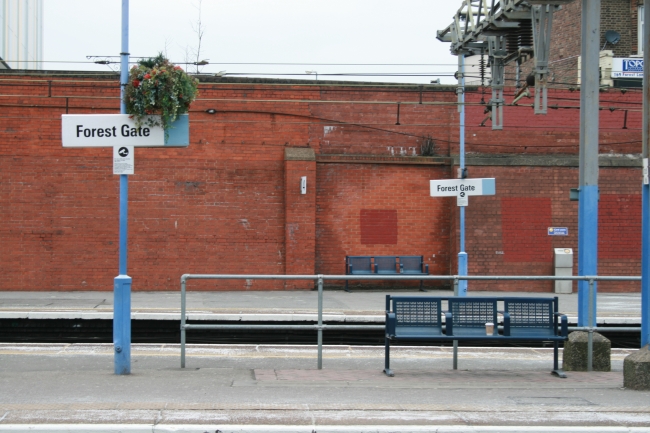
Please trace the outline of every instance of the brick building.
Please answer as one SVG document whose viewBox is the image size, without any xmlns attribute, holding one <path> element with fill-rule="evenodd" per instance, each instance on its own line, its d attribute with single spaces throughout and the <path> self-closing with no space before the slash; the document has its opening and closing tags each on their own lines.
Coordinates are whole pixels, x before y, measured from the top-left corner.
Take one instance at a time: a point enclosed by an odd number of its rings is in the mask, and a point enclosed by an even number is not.
<svg viewBox="0 0 650 433">
<path fill-rule="evenodd" d="M 635 58 L 642 59 L 643 53 L 639 36 L 643 24 L 641 19 L 644 0 L 601 0 L 600 44 L 601 50 L 601 85 L 615 87 L 641 87 L 641 78 L 626 79 L 622 78 L 612 78 L 612 70 L 621 69 L 614 66 L 612 59 Z M 553 28 L 549 58 L 549 86 L 559 88 L 575 88 L 579 86 L 580 77 L 581 27 L 582 0 L 574 0 L 555 12 L 553 18 Z M 531 71 L 534 66 L 532 60 L 521 65 L 522 79 Z M 514 65 L 510 65 L 507 69 L 506 81 L 514 85 L 515 75 Z M 607 32 L 616 32 L 619 37 L 616 43 L 608 42 L 606 38 Z"/>
<path fill-rule="evenodd" d="M 429 197 L 429 179 L 454 178 L 459 139 L 455 87 L 435 85 L 417 86 L 216 78 L 201 78 L 200 95 L 190 111 L 190 146 L 185 149 L 136 149 L 136 173 L 129 180 L 129 270 L 136 290 L 177 290 L 183 273 L 343 274 L 345 255 L 423 255 L 432 274 L 455 274 L 458 211 L 454 199 Z M 117 75 L 0 70 L 0 217 L 1 271 L 0 290 L 111 290 L 117 267 L 118 231 L 118 178 L 112 175 L 112 148 L 64 149 L 61 145 L 61 115 L 67 113 L 119 113 L 119 81 Z M 578 185 L 579 92 L 551 88 L 548 116 L 535 116 L 529 104 L 505 107 L 503 132 L 479 126 L 484 116 L 478 89 L 469 89 L 466 128 L 467 163 L 470 177 L 496 177 L 497 195 L 471 198 L 467 211 L 466 242 L 470 275 L 552 275 L 553 247 L 577 248 L 577 202 L 569 201 L 569 189 Z M 599 271 L 602 275 L 638 275 L 640 271 L 640 205 L 641 92 L 612 90 L 601 94 L 600 136 L 601 172 Z M 311 289 L 314 282 L 240 281 L 193 282 L 193 288 L 207 290 Z M 552 282 L 494 284 L 471 282 L 470 289 L 553 291 Z M 638 283 L 600 283 L 602 291 L 637 291 Z M 569 227 L 567 237 L 547 236 L 548 226 Z M 307 176 L 307 195 L 300 194 L 300 177 Z M 382 287 L 405 286 L 386 282 Z"/>
</svg>

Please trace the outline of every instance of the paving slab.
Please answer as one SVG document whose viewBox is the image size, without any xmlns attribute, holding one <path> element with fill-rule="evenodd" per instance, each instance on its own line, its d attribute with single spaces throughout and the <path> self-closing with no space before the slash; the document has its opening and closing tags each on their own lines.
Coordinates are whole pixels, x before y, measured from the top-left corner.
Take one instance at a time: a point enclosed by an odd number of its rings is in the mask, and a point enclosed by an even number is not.
<svg viewBox="0 0 650 433">
<path fill-rule="evenodd" d="M 541 427 L 554 428 L 546 431 L 650 431 L 650 392 L 623 389 L 623 360 L 632 350 L 612 349 L 612 372 L 570 372 L 566 380 L 551 376 L 552 349 L 496 348 L 459 348 L 459 370 L 452 370 L 452 349 L 436 347 L 395 347 L 390 350 L 395 378 L 383 375 L 383 348 L 371 346 L 324 346 L 323 369 L 316 369 L 316 346 L 244 345 L 187 345 L 187 368 L 180 369 L 180 346 L 175 344 L 136 344 L 132 346 L 132 375 L 114 376 L 112 344 L 0 344 L 0 431 L 20 431 L 21 427 L 67 426 L 68 431 L 82 431 L 79 426 L 96 426 L 104 431 L 136 431 L 146 425 L 152 431 L 172 431 L 176 428 L 192 431 L 303 431 L 307 432 L 348 431 L 384 432 L 391 431 L 486 431 L 495 426 L 503 427 L 500 431 L 532 431 Z M 272 430 L 281 425 L 285 430 Z"/>
</svg>

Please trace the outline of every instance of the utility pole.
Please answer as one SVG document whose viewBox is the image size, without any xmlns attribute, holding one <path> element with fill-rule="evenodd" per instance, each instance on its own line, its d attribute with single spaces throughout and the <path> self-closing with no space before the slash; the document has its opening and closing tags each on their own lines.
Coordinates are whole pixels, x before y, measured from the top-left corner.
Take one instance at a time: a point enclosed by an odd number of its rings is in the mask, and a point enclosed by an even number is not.
<svg viewBox="0 0 650 433">
<path fill-rule="evenodd" d="M 650 63 L 650 29 L 647 23 L 650 23 L 650 4 L 646 4 L 644 8 L 644 18 L 643 35 L 639 36 L 643 38 L 644 67 L 643 78 L 643 121 L 642 144 L 643 170 L 642 197 L 642 272 L 641 295 L 641 315 L 642 319 L 641 330 L 641 347 L 644 347 L 650 343 L 650 225 L 650 184 L 648 170 L 648 161 L 650 150 L 650 84 L 649 86 L 650 77 Z"/>
<path fill-rule="evenodd" d="M 600 34 L 600 20 L 601 0 L 584 0 L 582 4 L 582 13 L 580 105 L 579 203 L 578 228 L 578 276 L 596 276 L 598 272 L 597 266 L 598 256 L 598 203 L 599 197 L 598 180 L 599 168 L 598 163 L 599 141 L 599 88 L 600 84 L 599 69 Z M 595 326 L 597 286 L 593 282 L 593 293 L 589 293 L 589 281 L 580 280 L 578 284 L 578 326 Z M 589 311 L 589 296 L 593 296 L 592 312 Z M 588 323 L 588 317 L 594 318 L 594 323 Z"/>
<path fill-rule="evenodd" d="M 459 178 L 465 178 L 465 89 L 464 66 L 465 55 L 462 52 L 458 54 L 458 86 L 457 90 L 458 96 L 459 124 L 460 128 L 459 133 L 459 156 L 460 174 Z M 459 206 L 460 212 L 460 235 L 458 259 L 458 276 L 464 276 L 468 275 L 468 265 L 467 254 L 465 250 L 465 206 Z M 459 280 L 458 285 L 458 293 L 455 293 L 456 296 L 466 296 L 468 280 Z"/>
</svg>

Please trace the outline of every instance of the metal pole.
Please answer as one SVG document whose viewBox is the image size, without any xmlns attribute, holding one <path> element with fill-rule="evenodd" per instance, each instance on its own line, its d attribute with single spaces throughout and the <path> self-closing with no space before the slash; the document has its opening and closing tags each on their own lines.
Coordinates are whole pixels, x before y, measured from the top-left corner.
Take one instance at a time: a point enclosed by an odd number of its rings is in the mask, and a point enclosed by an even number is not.
<svg viewBox="0 0 650 433">
<path fill-rule="evenodd" d="M 642 153 L 644 164 L 644 178 L 642 186 L 642 272 L 641 295 L 641 347 L 644 347 L 650 343 L 650 186 L 647 172 L 650 144 L 650 67 L 644 67 L 643 78 L 643 122 L 642 145 Z M 644 60 L 644 65 L 650 65 L 650 29 L 648 23 L 650 23 L 650 4 L 646 4 L 644 8 L 643 44 Z"/>
<path fill-rule="evenodd" d="M 130 374 L 131 370 L 130 356 L 131 340 L 131 279 L 127 274 L 127 229 L 128 207 L 128 175 L 120 175 L 119 222 L 119 274 L 114 283 L 114 307 L 113 330 L 114 352 L 114 373 L 120 375 Z M 122 114 L 126 114 L 126 106 L 123 96 L 129 73 L 128 65 L 129 61 L 128 44 L 129 33 L 128 29 L 129 19 L 129 0 L 122 0 L 121 68 L 120 82 L 121 92 L 121 99 L 120 110 Z"/>
<path fill-rule="evenodd" d="M 582 276 L 591 275 L 597 275 L 598 219 L 598 169 L 599 109 L 599 61 L 600 39 L 600 18 L 601 0 L 582 1 L 582 44 L 580 108 L 580 149 L 578 245 L 579 258 L 578 263 L 578 275 Z M 596 309 L 596 302 L 589 308 L 588 288 L 588 281 L 579 281 L 578 286 L 578 326 L 585 326 L 588 315 L 588 308 Z M 597 292 L 597 286 L 593 285 L 594 297 Z"/>
<path fill-rule="evenodd" d="M 185 368 L 186 342 L 186 280 L 185 276 L 181 276 L 181 323 L 180 327 L 181 339 L 181 368 Z"/>
<path fill-rule="evenodd" d="M 457 367 L 458 361 L 457 363 L 458 355 L 458 340 L 453 340 L 453 369 L 457 371 Z M 458 296 L 459 290 L 459 280 L 456 276 L 456 278 L 454 278 L 454 296 Z"/>
<path fill-rule="evenodd" d="M 460 127 L 459 132 L 459 161 L 461 177 L 464 178 L 465 168 L 465 100 L 464 53 L 458 54 L 458 65 L 459 71 L 458 82 L 458 90 L 457 88 L 460 115 L 459 120 Z M 467 275 L 467 270 L 468 266 L 467 259 L 467 254 L 465 251 L 465 206 L 460 206 L 460 237 L 458 259 L 458 275 Z M 459 283 L 459 290 L 457 296 L 466 296 L 468 281 L 462 279 Z"/>
<path fill-rule="evenodd" d="M 592 308 L 595 302 L 594 295 L 595 295 L 594 288 L 594 280 L 590 278 L 589 283 L 589 323 L 588 336 L 587 359 L 587 371 L 589 372 L 593 371 L 593 344 L 594 320 L 594 316 Z"/>
<path fill-rule="evenodd" d="M 318 274 L 318 329 L 317 333 L 318 355 L 317 367 L 319 370 L 322 369 L 322 351 L 323 337 L 322 333 L 323 321 L 323 275 Z"/>
</svg>

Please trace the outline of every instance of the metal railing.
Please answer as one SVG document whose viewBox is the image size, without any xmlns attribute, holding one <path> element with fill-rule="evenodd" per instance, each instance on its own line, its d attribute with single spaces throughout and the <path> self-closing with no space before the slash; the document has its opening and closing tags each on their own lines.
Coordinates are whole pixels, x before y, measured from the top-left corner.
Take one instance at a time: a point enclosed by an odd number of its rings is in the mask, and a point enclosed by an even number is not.
<svg viewBox="0 0 650 433">
<path fill-rule="evenodd" d="M 594 282 L 599 281 L 641 281 L 641 277 L 631 276 L 483 276 L 437 275 L 433 276 L 411 275 L 268 275 L 242 274 L 184 274 L 181 278 L 181 368 L 185 368 L 186 360 L 186 331 L 200 329 L 235 329 L 258 330 L 280 329 L 293 330 L 317 330 L 317 368 L 322 370 L 322 353 L 323 329 L 335 330 L 339 329 L 354 330 L 383 330 L 385 325 L 329 325 L 323 323 L 323 281 L 328 280 L 396 280 L 454 281 L 454 295 L 458 294 L 459 280 L 492 281 L 508 281 L 515 280 L 519 281 L 544 280 L 553 281 L 557 280 L 584 281 L 589 281 L 589 326 L 568 327 L 570 331 L 588 331 L 588 354 L 587 367 L 589 372 L 593 370 L 593 332 L 597 329 L 604 331 L 615 331 L 640 332 L 641 327 L 596 327 L 593 309 L 595 299 Z M 216 280 L 239 279 L 253 280 L 257 279 L 266 280 L 316 280 L 318 295 L 317 324 L 294 325 L 230 324 L 187 324 L 186 286 L 189 279 L 204 280 Z M 457 341 L 454 341 L 453 358 L 453 368 L 457 370 Z"/>
</svg>

